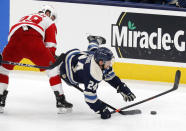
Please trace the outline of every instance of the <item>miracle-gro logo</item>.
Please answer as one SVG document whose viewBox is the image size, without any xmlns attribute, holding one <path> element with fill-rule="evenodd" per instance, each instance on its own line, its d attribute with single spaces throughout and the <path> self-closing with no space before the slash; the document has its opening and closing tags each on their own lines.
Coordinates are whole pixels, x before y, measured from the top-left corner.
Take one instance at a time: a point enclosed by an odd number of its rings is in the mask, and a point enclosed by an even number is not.
<svg viewBox="0 0 186 131">
<path fill-rule="evenodd" d="M 160 15 L 144 14 L 134 13 L 130 13 L 122 12 L 119 17 L 116 24 L 112 24 L 111 37 L 111 46 L 115 48 L 118 55 L 118 57 L 123 58 L 144 59 L 149 60 L 168 61 L 177 62 L 186 62 L 185 58 L 186 44 L 186 38 L 185 34 L 186 28 L 184 26 L 186 22 L 186 18 L 184 17 L 172 16 Z M 174 23 L 176 20 L 176 24 Z"/>
<path fill-rule="evenodd" d="M 157 49 L 161 50 L 162 49 L 166 50 L 170 50 L 171 48 L 170 44 L 174 44 L 174 47 L 179 51 L 185 51 L 185 41 L 181 41 L 179 44 L 179 41 L 178 41 L 180 37 L 185 37 L 184 35 L 184 31 L 182 30 L 177 31 L 172 39 L 170 34 L 168 33 L 166 33 L 162 34 L 162 28 L 158 28 L 156 32 L 149 33 L 145 31 L 130 31 L 127 26 L 123 26 L 121 27 L 121 31 L 119 31 L 119 27 L 117 25 L 113 25 L 112 28 L 112 46 L 114 47 L 118 46 L 125 47 L 129 47 L 138 48 L 136 47 L 142 48 L 146 48 Z"/>
</svg>

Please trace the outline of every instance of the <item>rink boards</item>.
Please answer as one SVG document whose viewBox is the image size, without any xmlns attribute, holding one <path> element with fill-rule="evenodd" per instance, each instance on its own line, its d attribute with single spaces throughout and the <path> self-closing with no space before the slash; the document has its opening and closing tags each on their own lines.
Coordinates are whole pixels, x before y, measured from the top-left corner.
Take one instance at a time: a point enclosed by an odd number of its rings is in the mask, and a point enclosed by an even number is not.
<svg viewBox="0 0 186 131">
<path fill-rule="evenodd" d="M 58 41 L 57 52 L 58 56 L 61 53 L 73 48 L 78 48 L 82 50 L 86 50 L 87 44 L 86 36 L 90 34 L 103 36 L 107 39 L 107 43 L 105 46 L 112 50 L 115 56 L 114 70 L 119 77 L 123 79 L 129 79 L 153 81 L 172 82 L 174 79 L 175 70 L 180 69 L 182 73 L 181 83 L 186 83 L 186 79 L 184 80 L 186 74 L 185 69 L 186 65 L 185 64 L 186 61 L 185 56 L 186 55 L 185 48 L 186 35 L 185 33 L 186 29 L 185 25 L 186 21 L 186 14 L 184 9 L 146 6 L 146 5 L 141 6 L 137 5 L 107 2 L 92 2 L 80 0 L 76 3 L 75 3 L 70 0 L 61 0 L 51 1 L 19 0 L 20 1 L 10 0 L 10 27 L 22 16 L 38 11 L 42 4 L 49 4 L 55 7 L 58 13 L 56 25 L 58 29 L 57 40 Z M 40 71 L 35 69 L 15 67 L 15 69 Z M 30 60 L 25 59 L 21 62 L 33 64 Z M 20 3 L 22 4 L 24 8 L 20 8 Z"/>
</svg>

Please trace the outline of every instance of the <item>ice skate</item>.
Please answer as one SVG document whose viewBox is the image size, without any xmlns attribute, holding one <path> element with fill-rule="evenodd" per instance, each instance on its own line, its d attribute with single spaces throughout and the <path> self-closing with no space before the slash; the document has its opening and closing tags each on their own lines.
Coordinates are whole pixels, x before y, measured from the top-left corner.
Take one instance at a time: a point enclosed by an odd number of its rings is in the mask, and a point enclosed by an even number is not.
<svg viewBox="0 0 186 131">
<path fill-rule="evenodd" d="M 6 103 L 6 99 L 8 92 L 6 89 L 1 96 L 0 94 L 0 113 L 3 113 L 4 112 L 4 108 Z"/>
<path fill-rule="evenodd" d="M 71 112 L 72 110 L 73 105 L 70 103 L 66 101 L 64 94 L 61 95 L 60 96 L 58 91 L 54 91 L 54 93 L 56 97 L 56 106 L 58 109 L 58 114 L 63 114 Z"/>
<path fill-rule="evenodd" d="M 98 45 L 101 45 L 106 44 L 106 39 L 100 36 L 95 36 L 90 35 L 87 37 L 87 41 L 88 39 L 89 43 L 95 41 L 96 41 Z"/>
</svg>

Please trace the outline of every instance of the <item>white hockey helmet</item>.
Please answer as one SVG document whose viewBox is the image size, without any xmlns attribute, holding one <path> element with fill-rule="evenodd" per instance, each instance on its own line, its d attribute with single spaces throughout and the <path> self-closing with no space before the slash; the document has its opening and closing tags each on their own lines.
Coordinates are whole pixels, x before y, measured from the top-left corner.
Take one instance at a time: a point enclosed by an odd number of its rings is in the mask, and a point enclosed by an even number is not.
<svg viewBox="0 0 186 131">
<path fill-rule="evenodd" d="M 50 16 L 49 16 L 52 20 L 55 20 L 57 17 L 57 13 L 53 7 L 54 6 L 48 5 L 43 5 L 41 9 L 42 12 L 46 13 L 48 10 L 50 12 Z M 54 18 L 55 19 L 53 19 L 53 18 Z"/>
</svg>

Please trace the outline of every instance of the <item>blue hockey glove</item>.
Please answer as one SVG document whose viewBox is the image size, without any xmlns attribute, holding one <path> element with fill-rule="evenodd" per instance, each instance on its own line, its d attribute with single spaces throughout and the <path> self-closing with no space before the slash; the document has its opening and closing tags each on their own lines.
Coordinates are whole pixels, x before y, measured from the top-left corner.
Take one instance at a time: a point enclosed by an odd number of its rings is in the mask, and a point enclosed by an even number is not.
<svg viewBox="0 0 186 131">
<path fill-rule="evenodd" d="M 107 119 L 111 117 L 111 113 L 106 106 L 103 110 L 100 110 L 101 119 Z"/>
<path fill-rule="evenodd" d="M 120 93 L 123 97 L 123 98 L 126 102 L 129 101 L 133 101 L 136 97 L 127 86 L 125 83 L 122 84 L 117 87 L 117 93 Z"/>
</svg>

